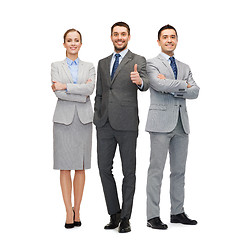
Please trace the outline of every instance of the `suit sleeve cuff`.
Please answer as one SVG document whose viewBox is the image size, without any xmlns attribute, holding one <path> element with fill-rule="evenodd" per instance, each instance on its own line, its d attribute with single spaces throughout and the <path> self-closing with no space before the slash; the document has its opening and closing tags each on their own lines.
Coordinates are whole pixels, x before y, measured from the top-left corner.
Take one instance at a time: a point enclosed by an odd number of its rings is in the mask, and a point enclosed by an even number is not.
<svg viewBox="0 0 244 240">
<path fill-rule="evenodd" d="M 141 89 L 142 91 L 144 84 L 143 86 L 143 81 L 142 79 L 142 83 L 139 87 L 139 85 L 137 85 L 139 89 Z"/>
</svg>

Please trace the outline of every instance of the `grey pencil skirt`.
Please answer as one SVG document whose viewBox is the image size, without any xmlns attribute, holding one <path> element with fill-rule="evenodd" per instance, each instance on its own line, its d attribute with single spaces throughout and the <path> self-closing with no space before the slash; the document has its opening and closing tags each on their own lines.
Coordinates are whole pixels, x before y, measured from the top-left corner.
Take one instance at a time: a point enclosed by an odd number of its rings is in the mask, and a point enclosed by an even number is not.
<svg viewBox="0 0 244 240">
<path fill-rule="evenodd" d="M 54 158 L 54 169 L 65 170 L 80 170 L 89 169 L 91 166 L 91 158 L 92 136 L 92 123 L 84 124 L 80 121 L 76 110 L 73 121 L 70 125 L 67 125 L 58 123 L 54 123 L 53 128 Z"/>
</svg>

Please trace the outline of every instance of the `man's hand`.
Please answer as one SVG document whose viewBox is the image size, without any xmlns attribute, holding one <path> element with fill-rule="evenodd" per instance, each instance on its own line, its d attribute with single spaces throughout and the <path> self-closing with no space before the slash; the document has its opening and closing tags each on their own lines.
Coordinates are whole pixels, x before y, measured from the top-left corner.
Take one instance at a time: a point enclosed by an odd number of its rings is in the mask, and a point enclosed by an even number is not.
<svg viewBox="0 0 244 240">
<path fill-rule="evenodd" d="M 140 77 L 138 72 L 137 71 L 137 64 L 135 64 L 134 67 L 134 72 L 131 72 L 130 77 L 131 77 L 131 81 L 139 86 L 143 85 L 142 84 L 142 79 Z"/>
<path fill-rule="evenodd" d="M 59 90 L 63 90 L 67 89 L 67 88 L 66 84 L 64 84 L 59 82 L 53 81 L 53 83 L 51 87 L 54 92 Z"/>
<path fill-rule="evenodd" d="M 163 74 L 159 74 L 157 77 L 160 79 L 166 79 L 166 78 Z M 192 87 L 188 82 L 187 84 L 187 88 L 191 88 Z"/>
<path fill-rule="evenodd" d="M 163 74 L 159 74 L 157 77 L 160 79 L 166 79 L 166 78 Z"/>
</svg>

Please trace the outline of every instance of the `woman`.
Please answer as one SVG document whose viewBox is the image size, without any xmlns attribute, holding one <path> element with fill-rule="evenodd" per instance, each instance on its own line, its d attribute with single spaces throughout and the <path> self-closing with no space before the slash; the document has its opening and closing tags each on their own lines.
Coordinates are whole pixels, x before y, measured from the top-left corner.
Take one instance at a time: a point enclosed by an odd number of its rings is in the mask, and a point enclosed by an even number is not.
<svg viewBox="0 0 244 240">
<path fill-rule="evenodd" d="M 95 69 L 93 64 L 82 61 L 78 58 L 78 53 L 82 44 L 82 38 L 80 32 L 74 29 L 69 29 L 64 35 L 64 42 L 63 44 L 66 49 L 66 59 L 63 61 L 52 63 L 51 70 L 52 85 L 51 87 L 58 99 L 53 119 L 54 125 L 53 131 L 54 145 L 54 169 L 60 169 L 60 181 L 64 203 L 66 208 L 66 219 L 65 228 L 72 228 L 75 226 L 81 226 L 79 211 L 82 198 L 85 181 L 85 169 L 89 169 L 91 165 L 92 124 L 93 112 L 89 96 L 93 92 L 95 84 Z M 71 202 L 72 189 L 71 170 L 75 170 L 73 182 L 74 206 L 72 209 L 72 200 Z"/>
</svg>

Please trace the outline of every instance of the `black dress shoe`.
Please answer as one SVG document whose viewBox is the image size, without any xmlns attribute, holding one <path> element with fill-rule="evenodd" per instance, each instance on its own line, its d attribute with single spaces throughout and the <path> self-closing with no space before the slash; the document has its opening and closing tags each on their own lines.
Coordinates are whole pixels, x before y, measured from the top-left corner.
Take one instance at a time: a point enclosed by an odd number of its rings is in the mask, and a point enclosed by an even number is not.
<svg viewBox="0 0 244 240">
<path fill-rule="evenodd" d="M 152 228 L 155 229 L 160 229 L 165 230 L 169 227 L 167 225 L 163 223 L 159 217 L 154 217 L 156 218 L 153 218 L 147 221 L 147 226 Z"/>
<path fill-rule="evenodd" d="M 188 225 L 195 225 L 198 223 L 196 222 L 198 221 L 189 219 L 187 215 L 183 212 L 183 213 L 175 215 L 171 215 L 171 223 L 180 223 Z"/>
<path fill-rule="evenodd" d="M 119 212 L 110 216 L 110 222 L 103 228 L 106 229 L 113 229 L 117 228 L 120 222 L 120 220 L 121 212 Z"/>
<path fill-rule="evenodd" d="M 123 218 L 121 221 L 119 228 L 119 233 L 126 233 L 131 231 L 131 229 L 129 219 Z"/>
</svg>

